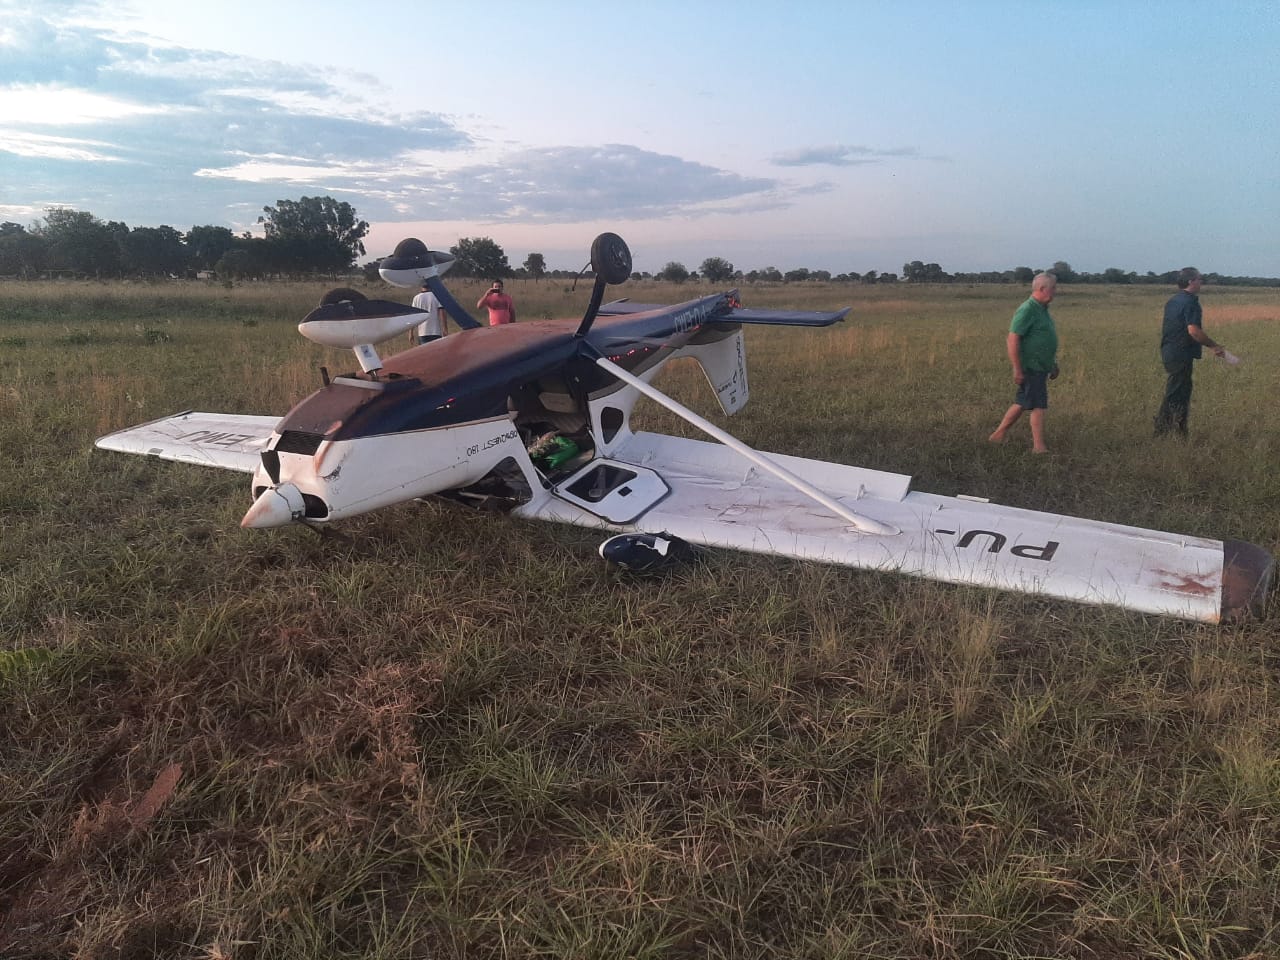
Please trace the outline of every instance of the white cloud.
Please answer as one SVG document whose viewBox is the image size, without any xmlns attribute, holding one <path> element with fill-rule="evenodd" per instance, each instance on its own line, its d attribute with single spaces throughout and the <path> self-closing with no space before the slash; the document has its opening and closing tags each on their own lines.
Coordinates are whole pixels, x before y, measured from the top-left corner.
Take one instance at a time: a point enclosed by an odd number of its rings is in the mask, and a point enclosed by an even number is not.
<svg viewBox="0 0 1280 960">
<path fill-rule="evenodd" d="M 41 206 L 30 204 L 6 204 L 0 203 L 0 219 L 7 221 L 31 220 L 43 214 L 46 207 L 54 204 L 48 204 Z"/>
<path fill-rule="evenodd" d="M 357 165 L 314 164 L 305 162 L 300 158 L 272 157 L 262 157 L 247 160 L 230 166 L 219 168 L 202 168 L 195 171 L 194 176 L 236 180 L 258 183 L 274 182 L 307 183 L 337 179 L 356 179 L 370 176 L 370 170 Z"/>
<path fill-rule="evenodd" d="M 903 147 L 883 149 L 857 145 L 834 144 L 799 148 L 775 154 L 771 159 L 772 163 L 779 166 L 796 166 L 819 165 L 848 166 L 878 163 L 888 158 L 918 158 L 920 153 L 913 147 Z"/>
<path fill-rule="evenodd" d="M 0 89 L 0 123 L 39 126 L 83 125 L 172 112 L 172 108 L 147 105 L 77 89 L 47 84 L 17 84 Z"/>
<path fill-rule="evenodd" d="M 103 142 L 37 134 L 0 127 L 0 152 L 6 152 L 20 157 L 85 162 L 120 162 L 120 158 L 107 153 L 103 149 L 111 149 L 111 145 Z"/>
</svg>

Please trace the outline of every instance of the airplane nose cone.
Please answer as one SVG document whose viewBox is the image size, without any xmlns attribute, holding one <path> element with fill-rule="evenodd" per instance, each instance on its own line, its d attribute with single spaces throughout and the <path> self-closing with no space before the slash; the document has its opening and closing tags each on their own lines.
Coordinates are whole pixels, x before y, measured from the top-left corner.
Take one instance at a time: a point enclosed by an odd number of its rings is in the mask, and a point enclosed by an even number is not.
<svg viewBox="0 0 1280 960">
<path fill-rule="evenodd" d="M 264 490 L 243 517 L 240 524 L 243 529 L 262 529 L 282 526 L 302 517 L 305 512 L 305 504 L 301 493 L 293 484 L 285 483 Z"/>
</svg>

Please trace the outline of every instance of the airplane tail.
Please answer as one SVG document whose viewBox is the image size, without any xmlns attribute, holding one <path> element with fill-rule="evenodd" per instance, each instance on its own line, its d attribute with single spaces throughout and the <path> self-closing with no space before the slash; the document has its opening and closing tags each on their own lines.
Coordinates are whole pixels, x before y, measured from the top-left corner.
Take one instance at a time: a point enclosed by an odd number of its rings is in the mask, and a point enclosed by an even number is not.
<svg viewBox="0 0 1280 960">
<path fill-rule="evenodd" d="M 850 308 L 832 311 L 801 311 L 743 308 L 739 302 L 739 291 L 734 289 L 722 294 L 713 314 L 705 320 L 698 335 L 677 350 L 675 356 L 690 356 L 699 363 L 725 414 L 732 415 L 739 411 L 749 400 L 749 386 L 746 368 L 745 343 L 742 328 L 744 324 L 822 327 L 842 321 Z M 637 314 L 671 309 L 668 305 L 639 303 L 623 298 L 601 306 L 598 313 L 611 316 Z"/>
</svg>

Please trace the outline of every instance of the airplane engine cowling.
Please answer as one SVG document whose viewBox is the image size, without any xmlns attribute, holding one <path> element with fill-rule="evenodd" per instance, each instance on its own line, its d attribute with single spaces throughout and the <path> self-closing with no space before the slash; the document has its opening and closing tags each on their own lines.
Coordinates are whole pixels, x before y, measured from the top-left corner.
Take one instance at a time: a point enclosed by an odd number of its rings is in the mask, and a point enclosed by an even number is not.
<svg viewBox="0 0 1280 960">
<path fill-rule="evenodd" d="M 306 517 L 307 497 L 327 508 L 324 517 L 310 516 L 309 523 L 327 523 L 352 517 L 381 507 L 462 487 L 480 480 L 505 458 L 513 458 L 533 484 L 537 477 L 514 424 L 505 417 L 442 429 L 400 432 L 349 440 L 325 441 L 313 454 L 278 452 L 278 482 L 262 464 L 255 473 L 253 484 L 264 488 L 257 526 L 268 526 Z"/>
</svg>

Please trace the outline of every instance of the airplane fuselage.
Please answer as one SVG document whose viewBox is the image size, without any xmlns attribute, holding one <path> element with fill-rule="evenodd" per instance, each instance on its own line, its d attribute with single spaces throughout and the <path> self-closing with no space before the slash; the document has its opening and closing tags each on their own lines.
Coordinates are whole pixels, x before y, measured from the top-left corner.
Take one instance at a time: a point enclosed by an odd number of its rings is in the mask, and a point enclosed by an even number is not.
<svg viewBox="0 0 1280 960">
<path fill-rule="evenodd" d="M 701 338 L 723 337 L 738 325 L 721 320 L 731 310 L 732 300 L 723 293 L 656 310 L 601 316 L 584 337 L 576 336 L 576 320 L 545 320 L 466 330 L 389 357 L 376 375 L 354 374 L 336 377 L 296 405 L 279 423 L 252 481 L 255 506 L 245 517 L 244 526 L 270 527 L 301 519 L 324 524 L 393 503 L 475 484 L 509 458 L 532 487 L 539 479 L 525 450 L 521 431 L 543 423 L 570 433 L 589 432 L 588 402 L 619 387 L 618 381 L 594 362 L 601 355 L 634 375 L 646 375 L 684 346 Z"/>
</svg>

